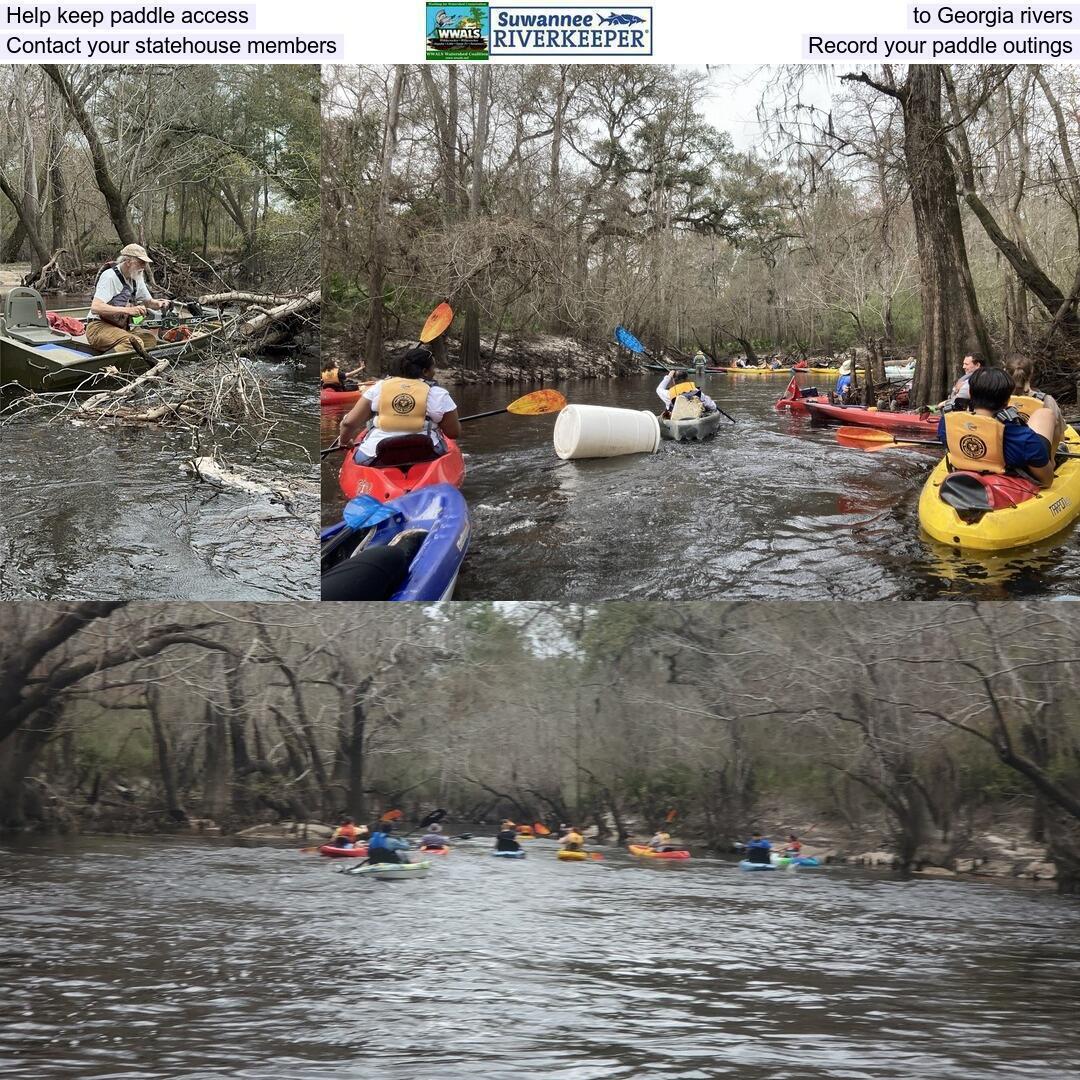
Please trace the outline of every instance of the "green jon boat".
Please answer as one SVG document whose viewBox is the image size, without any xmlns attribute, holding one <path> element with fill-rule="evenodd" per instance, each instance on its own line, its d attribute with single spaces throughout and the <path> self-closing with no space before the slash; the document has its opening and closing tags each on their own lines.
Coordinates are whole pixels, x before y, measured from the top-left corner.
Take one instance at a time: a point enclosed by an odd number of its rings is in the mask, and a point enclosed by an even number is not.
<svg viewBox="0 0 1080 1080">
<path fill-rule="evenodd" d="M 122 372 L 143 363 L 142 358 L 132 350 L 96 354 L 83 335 L 71 335 L 54 330 L 48 323 L 44 301 L 35 289 L 20 287 L 11 290 L 4 303 L 0 320 L 0 389 L 18 386 L 29 391 L 65 390 L 104 374 L 111 368 Z M 221 329 L 221 322 L 194 313 L 185 305 L 178 305 L 185 314 L 165 319 L 146 319 L 140 329 L 160 331 L 183 325 L 191 331 L 191 337 L 178 341 L 162 341 L 146 351 L 156 360 L 201 352 Z M 83 321 L 86 314 L 86 304 L 77 308 L 59 309 L 54 313 Z"/>
</svg>

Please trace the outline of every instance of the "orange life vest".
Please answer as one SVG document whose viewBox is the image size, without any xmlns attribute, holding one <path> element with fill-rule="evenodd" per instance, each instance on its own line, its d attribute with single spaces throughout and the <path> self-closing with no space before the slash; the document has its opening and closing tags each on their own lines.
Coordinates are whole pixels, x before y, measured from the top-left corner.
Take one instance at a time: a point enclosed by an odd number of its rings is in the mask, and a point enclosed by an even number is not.
<svg viewBox="0 0 1080 1080">
<path fill-rule="evenodd" d="M 360 830 L 354 825 L 343 825 L 338 827 L 335 833 L 335 837 L 341 837 L 354 842 L 360 834 Z"/>
<path fill-rule="evenodd" d="M 397 433 L 417 433 L 423 431 L 427 423 L 427 402 L 430 389 L 429 384 L 421 380 L 410 380 L 402 378 L 389 378 L 384 380 L 380 390 L 374 425 L 381 431 Z"/>
<path fill-rule="evenodd" d="M 1005 425 L 998 419 L 963 411 L 953 411 L 945 415 L 946 438 L 949 462 L 955 470 L 1001 474 L 1006 472 L 1004 449 Z"/>
</svg>

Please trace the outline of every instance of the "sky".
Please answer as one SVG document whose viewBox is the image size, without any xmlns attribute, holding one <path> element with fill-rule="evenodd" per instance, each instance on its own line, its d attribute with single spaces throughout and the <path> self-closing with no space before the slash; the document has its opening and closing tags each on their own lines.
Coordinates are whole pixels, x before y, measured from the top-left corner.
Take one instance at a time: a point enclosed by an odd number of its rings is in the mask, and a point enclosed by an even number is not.
<svg viewBox="0 0 1080 1080">
<path fill-rule="evenodd" d="M 761 131 L 754 112 L 776 74 L 776 68 L 757 66 L 714 65 L 710 69 L 710 78 L 713 92 L 701 111 L 715 127 L 729 132 L 737 150 L 746 150 L 761 145 Z M 825 109 L 829 107 L 832 89 L 835 85 L 835 77 L 829 72 L 816 66 L 806 68 L 802 93 L 802 101 Z"/>
</svg>

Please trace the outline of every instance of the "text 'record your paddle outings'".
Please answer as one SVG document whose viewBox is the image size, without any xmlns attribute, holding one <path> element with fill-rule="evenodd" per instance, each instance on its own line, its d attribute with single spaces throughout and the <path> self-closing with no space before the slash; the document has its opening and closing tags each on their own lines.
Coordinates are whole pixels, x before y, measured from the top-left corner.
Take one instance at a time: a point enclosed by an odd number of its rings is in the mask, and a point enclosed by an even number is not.
<svg viewBox="0 0 1080 1080">
<path fill-rule="evenodd" d="M 863 36 L 840 33 L 810 33 L 803 36 L 803 59 L 833 63 L 861 59 L 891 62 L 949 61 L 972 62 L 1009 60 L 1038 61 L 1080 56 L 1080 5 L 1036 4 L 992 5 L 961 1 L 950 4 L 921 3 L 907 6 L 907 33 Z"/>
<path fill-rule="evenodd" d="M 255 4 L 130 5 L 4 4 L 2 9 L 6 16 L 1 57 L 24 62 L 74 58 L 104 62 L 171 60 L 182 62 L 216 61 L 225 62 L 279 61 L 317 63 L 343 56 L 343 37 L 307 37 L 301 34 L 279 36 L 257 33 Z"/>
</svg>

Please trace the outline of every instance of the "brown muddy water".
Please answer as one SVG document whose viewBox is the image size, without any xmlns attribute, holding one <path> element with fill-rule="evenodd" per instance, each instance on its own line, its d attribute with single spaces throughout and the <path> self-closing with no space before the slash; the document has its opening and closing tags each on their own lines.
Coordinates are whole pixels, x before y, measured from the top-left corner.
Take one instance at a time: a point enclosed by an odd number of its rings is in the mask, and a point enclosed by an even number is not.
<svg viewBox="0 0 1080 1080">
<path fill-rule="evenodd" d="M 212 1077 L 377 1080 L 612 1080 L 730 1078 L 738 1080 L 970 1080 L 1080 1078 L 1080 904 L 1047 892 L 936 880 L 905 880 L 837 868 L 747 875 L 731 862 L 704 859 L 656 867 L 607 848 L 602 862 L 559 863 L 551 845 L 536 841 L 521 862 L 491 859 L 488 840 L 462 843 L 421 881 L 388 883 L 341 875 L 324 859 L 287 850 L 194 840 L 77 839 L 0 841 L 0 1066 L 8 1080 Z"/>
<path fill-rule="evenodd" d="M 853 599 L 866 600 L 1052 598 L 1080 598 L 1080 545 L 1076 525 L 1042 545 L 1003 555 L 959 554 L 922 537 L 917 514 L 918 494 L 940 452 L 931 448 L 894 448 L 872 454 L 838 445 L 834 428 L 818 427 L 773 408 L 789 376 L 715 376 L 705 376 L 704 388 L 738 421 L 706 443 L 662 443 L 659 454 L 561 463 L 552 450 L 553 417 L 495 417 L 467 424 L 462 441 L 468 470 L 463 489 L 473 518 L 473 540 L 455 592 L 456 599 L 625 600 L 688 599 Z M 653 409 L 659 406 L 653 390 L 661 375 L 636 378 L 569 382 L 558 386 L 571 402 Z M 487 386 L 451 388 L 463 414 L 501 407 L 530 387 Z M 323 465 L 323 525 L 339 521 L 343 498 L 336 484 L 340 455 Z M 323 446 L 332 441 L 340 412 L 323 408 Z"/>
</svg>

